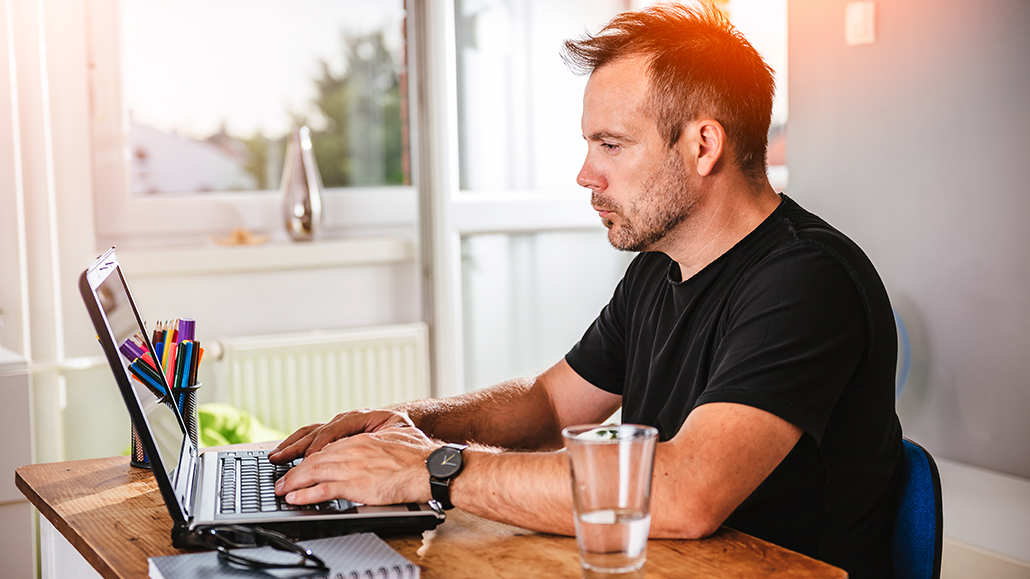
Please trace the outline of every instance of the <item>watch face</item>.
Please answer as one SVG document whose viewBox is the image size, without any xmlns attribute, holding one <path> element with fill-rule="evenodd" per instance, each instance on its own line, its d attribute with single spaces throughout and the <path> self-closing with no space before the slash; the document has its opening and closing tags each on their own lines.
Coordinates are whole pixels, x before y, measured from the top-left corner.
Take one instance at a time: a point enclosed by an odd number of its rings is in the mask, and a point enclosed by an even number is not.
<svg viewBox="0 0 1030 579">
<path fill-rule="evenodd" d="M 433 452 L 427 459 L 427 467 L 431 476 L 438 478 L 445 479 L 452 477 L 460 471 L 462 466 L 462 455 L 460 450 L 452 447 L 444 446 Z"/>
</svg>

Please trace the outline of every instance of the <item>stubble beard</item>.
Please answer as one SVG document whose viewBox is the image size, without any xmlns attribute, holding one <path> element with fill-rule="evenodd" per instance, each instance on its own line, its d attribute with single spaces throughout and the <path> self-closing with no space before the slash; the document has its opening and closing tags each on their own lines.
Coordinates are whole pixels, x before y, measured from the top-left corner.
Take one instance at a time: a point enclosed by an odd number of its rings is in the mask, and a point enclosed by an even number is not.
<svg viewBox="0 0 1030 579">
<path fill-rule="evenodd" d="M 630 204 L 630 212 L 626 212 L 606 198 L 595 192 L 592 196 L 592 203 L 596 206 L 608 208 L 621 217 L 621 223 L 616 225 L 613 219 L 601 219 L 608 232 L 608 238 L 611 245 L 618 250 L 639 252 L 654 250 L 655 246 L 690 215 L 696 199 L 695 192 L 689 184 L 685 168 L 679 155 L 670 150 L 661 168 L 644 183 L 639 199 Z"/>
</svg>

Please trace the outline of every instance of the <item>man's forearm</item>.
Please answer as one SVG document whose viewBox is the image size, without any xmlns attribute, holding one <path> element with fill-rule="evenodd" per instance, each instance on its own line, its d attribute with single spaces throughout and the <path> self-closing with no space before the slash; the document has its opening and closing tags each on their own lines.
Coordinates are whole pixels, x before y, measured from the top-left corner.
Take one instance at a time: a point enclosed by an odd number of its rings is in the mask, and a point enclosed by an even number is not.
<svg viewBox="0 0 1030 579">
<path fill-rule="evenodd" d="M 493 520 L 537 531 L 567 535 L 574 535 L 574 523 L 572 509 L 570 472 L 565 452 L 533 452 L 529 453 L 507 452 L 476 446 L 465 451 L 466 469 L 452 481 L 451 500 L 459 509 Z"/>
<path fill-rule="evenodd" d="M 519 379 L 509 381 L 492 387 L 444 399 L 426 399 L 395 405 L 390 408 L 406 412 L 416 426 L 432 437 L 451 442 L 474 442 L 503 448 L 524 450 L 555 449 L 561 447 L 560 430 L 549 400 L 541 388 L 533 388 L 535 379 Z"/>
</svg>

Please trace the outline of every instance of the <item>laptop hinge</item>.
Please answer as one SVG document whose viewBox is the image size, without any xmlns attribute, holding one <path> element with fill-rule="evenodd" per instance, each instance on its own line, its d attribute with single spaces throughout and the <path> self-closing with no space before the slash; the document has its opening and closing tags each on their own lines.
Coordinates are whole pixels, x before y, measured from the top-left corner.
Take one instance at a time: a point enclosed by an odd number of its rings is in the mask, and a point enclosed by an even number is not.
<svg viewBox="0 0 1030 579">
<path fill-rule="evenodd" d="M 201 469 L 199 466 L 199 456 L 195 448 L 192 444 L 189 445 L 188 476 L 186 482 L 185 495 L 187 500 L 183 502 L 188 510 L 187 515 L 187 521 L 194 517 L 198 507 L 197 503 L 198 499 L 196 489 L 199 489 L 199 478 Z"/>
</svg>

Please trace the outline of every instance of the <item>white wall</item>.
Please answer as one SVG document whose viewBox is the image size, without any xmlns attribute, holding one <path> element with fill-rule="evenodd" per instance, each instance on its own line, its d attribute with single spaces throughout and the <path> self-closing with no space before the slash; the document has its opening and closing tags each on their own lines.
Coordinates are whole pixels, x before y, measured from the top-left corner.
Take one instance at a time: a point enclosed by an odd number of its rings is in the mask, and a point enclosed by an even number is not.
<svg viewBox="0 0 1030 579">
<path fill-rule="evenodd" d="M 1030 381 L 1024 364 L 1030 348 L 1030 263 L 1024 251 L 1030 244 L 1030 185 L 1025 168 L 1030 152 L 1030 3 L 1020 0 L 878 0 L 875 44 L 847 47 L 844 32 L 845 0 L 789 0 L 790 118 L 788 129 L 789 194 L 856 240 L 873 259 L 912 337 L 912 373 L 897 405 L 905 435 L 925 446 L 942 464 L 945 539 L 942 578 L 1030 577 L 1030 494 L 1030 420 Z"/>
<path fill-rule="evenodd" d="M 1030 154 L 1030 3 L 1020 0 L 886 0 L 877 2 L 877 40 L 873 45 L 846 46 L 844 37 L 845 0 L 791 0 L 789 7 L 790 105 L 788 156 L 791 183 L 787 193 L 855 239 L 872 258 L 913 337 L 912 377 L 898 404 L 905 435 L 923 444 L 936 456 L 1030 478 L 1030 419 L 1030 378 L 1025 367 L 1030 345 L 1030 263 L 1025 252 L 1030 245 L 1030 184 L 1025 167 Z"/>
</svg>

